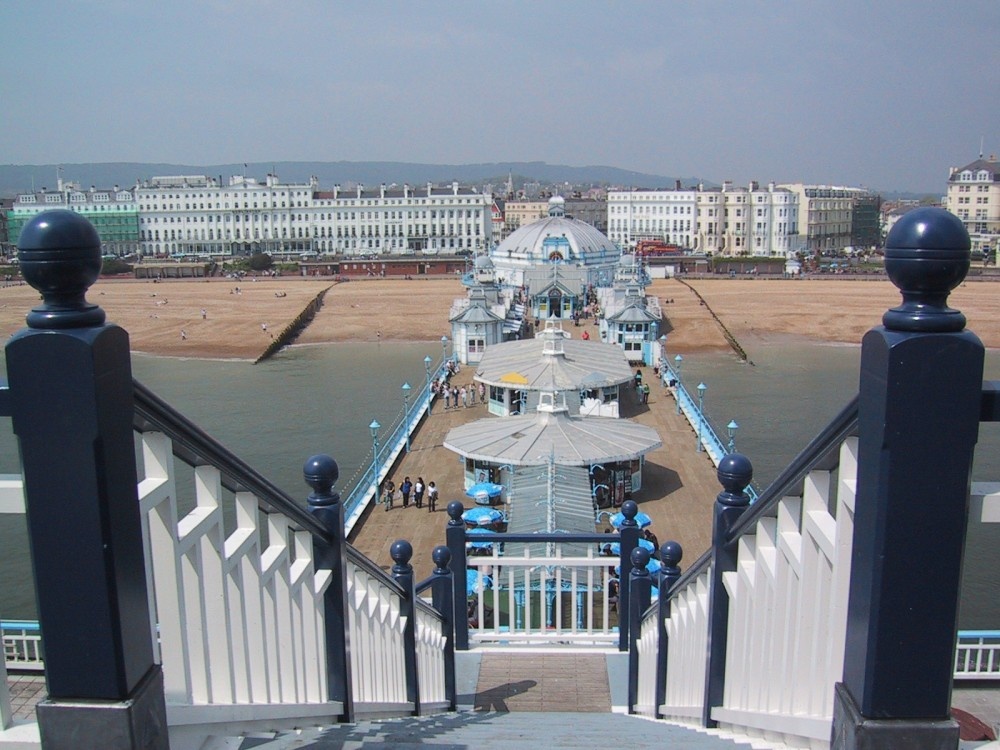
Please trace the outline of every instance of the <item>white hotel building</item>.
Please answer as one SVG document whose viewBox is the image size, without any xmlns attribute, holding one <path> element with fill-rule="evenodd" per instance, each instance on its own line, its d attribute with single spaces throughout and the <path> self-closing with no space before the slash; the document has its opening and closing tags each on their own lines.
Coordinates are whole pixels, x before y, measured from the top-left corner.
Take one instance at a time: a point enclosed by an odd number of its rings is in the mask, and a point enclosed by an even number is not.
<svg viewBox="0 0 1000 750">
<path fill-rule="evenodd" d="M 231 177 L 227 186 L 212 178 L 201 175 L 155 177 L 135 188 L 139 214 L 141 252 L 145 255 L 249 255 L 260 251 L 278 255 L 324 254 L 359 255 L 424 253 L 431 254 L 481 250 L 490 247 L 492 234 L 492 196 L 476 193 L 455 183 L 444 189 L 429 184 L 419 189 L 408 186 L 367 190 L 361 185 L 346 191 L 335 185 L 331 192 L 321 192 L 315 177 L 307 184 L 282 184 L 275 175 L 268 175 L 264 183 L 242 176 Z"/>
<path fill-rule="evenodd" d="M 988 159 L 979 159 L 963 167 L 950 169 L 945 207 L 961 220 L 969 233 L 973 252 L 983 252 L 1000 248 L 1000 164 L 992 154 Z"/>
<path fill-rule="evenodd" d="M 798 250 L 798 199 L 795 193 L 769 184 L 764 190 L 754 181 L 746 188 L 735 187 L 726 181 L 721 188 L 703 188 L 694 189 L 608 191 L 608 235 L 613 242 L 626 249 L 645 239 L 661 241 L 710 255 L 788 257 Z"/>
</svg>

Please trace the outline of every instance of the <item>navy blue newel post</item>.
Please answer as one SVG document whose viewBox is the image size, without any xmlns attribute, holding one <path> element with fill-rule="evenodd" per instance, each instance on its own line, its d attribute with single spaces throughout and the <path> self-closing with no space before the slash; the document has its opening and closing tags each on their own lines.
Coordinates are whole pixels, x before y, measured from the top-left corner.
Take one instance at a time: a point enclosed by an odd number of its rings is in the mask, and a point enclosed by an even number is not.
<svg viewBox="0 0 1000 750">
<path fill-rule="evenodd" d="M 453 592 L 453 604 L 455 612 L 455 649 L 461 651 L 469 650 L 468 620 L 467 611 L 468 606 L 466 544 L 465 523 L 462 517 L 464 507 L 461 501 L 448 502 L 447 511 L 449 519 L 446 529 L 446 543 L 451 554 L 450 567 L 452 572 Z"/>
<path fill-rule="evenodd" d="M 633 714 L 638 692 L 638 642 L 640 635 L 642 615 L 650 606 L 652 580 L 647 568 L 650 558 L 649 551 L 641 547 L 634 548 L 630 556 L 631 568 L 629 574 L 630 603 L 627 614 L 629 622 L 629 665 L 628 712 Z"/>
<path fill-rule="evenodd" d="M 455 662 L 455 623 L 456 619 L 452 575 L 449 566 L 451 559 L 451 551 L 445 546 L 436 546 L 431 554 L 435 564 L 431 586 L 433 607 L 442 615 L 442 630 L 446 640 L 444 656 L 445 660 L 444 683 L 450 712 L 456 710 L 457 702 Z M 463 610 L 462 617 L 466 616 Z"/>
<path fill-rule="evenodd" d="M 979 339 L 965 328 L 965 316 L 947 306 L 948 295 L 964 278 L 970 266 L 970 240 L 961 222 L 946 210 L 922 208 L 907 213 L 888 234 L 885 255 L 886 273 L 902 293 L 903 304 L 885 313 L 882 326 L 870 330 L 863 339 L 859 399 L 859 466 L 843 683 L 837 683 L 832 741 L 835 748 L 905 747 L 912 750 L 958 746 L 958 730 L 949 712 L 962 557 L 966 532 L 971 466 L 978 434 L 985 349 Z"/>
<path fill-rule="evenodd" d="M 412 544 L 405 540 L 397 540 L 390 546 L 390 555 L 394 562 L 392 569 L 392 577 L 403 589 L 404 595 L 400 605 L 400 616 L 406 619 L 403 633 L 404 649 L 404 663 L 407 700 L 412 703 L 414 715 L 420 715 L 420 702 L 416 645 L 416 599 L 414 573 L 410 562 L 413 552 Z"/>
<path fill-rule="evenodd" d="M 669 640 L 666 628 L 666 620 L 670 617 L 671 611 L 670 592 L 680 577 L 681 571 L 679 565 L 683 557 L 683 551 L 681 545 L 675 541 L 669 541 L 660 546 L 660 568 L 657 579 L 657 584 L 659 593 L 657 622 L 658 630 L 657 646 L 656 683 L 654 713 L 655 718 L 662 718 L 660 707 L 664 704 L 666 696 L 666 681 L 668 665 L 668 654 Z"/>
<path fill-rule="evenodd" d="M 638 513 L 638 504 L 631 500 L 623 502 L 621 509 L 624 519 L 619 530 L 620 555 L 619 568 L 619 600 L 618 604 L 619 620 L 619 652 L 629 651 L 630 601 L 630 588 L 631 576 L 627 573 L 631 568 L 631 559 L 632 551 L 640 546 L 638 542 L 640 530 L 635 518 Z"/>
<path fill-rule="evenodd" d="M 19 242 L 19 264 L 28 283 L 42 294 L 43 303 L 27 315 L 28 328 L 13 335 L 6 347 L 13 428 L 18 438 L 24 475 L 27 519 L 39 616 L 45 644 L 47 699 L 36 708 L 41 739 L 45 748 L 119 747 L 168 748 L 162 671 L 154 661 L 132 429 L 134 405 L 128 333 L 106 322 L 103 309 L 86 301 L 85 293 L 99 275 L 102 261 L 98 233 L 88 221 L 71 211 L 45 211 L 36 216 L 23 227 Z"/>
<path fill-rule="evenodd" d="M 320 454 L 307 459 L 303 469 L 305 483 L 314 490 L 307 498 L 308 509 L 328 531 L 330 544 L 314 537 L 314 564 L 317 570 L 331 570 L 331 580 L 324 595 L 325 638 L 327 658 L 326 666 L 328 699 L 343 703 L 342 721 L 353 722 L 355 714 L 352 685 L 352 671 L 350 653 L 347 576 L 347 545 L 344 529 L 344 510 L 339 493 L 332 491 L 333 486 L 339 478 L 339 467 L 331 456 Z"/>
<path fill-rule="evenodd" d="M 730 453 L 722 459 L 717 469 L 717 477 L 724 490 L 717 496 L 714 508 L 712 545 L 712 568 L 708 612 L 709 626 L 705 695 L 702 720 L 705 727 L 714 727 L 718 724 L 711 717 L 712 709 L 722 705 L 726 669 L 729 602 L 723 581 L 723 575 L 736 569 L 737 545 L 728 543 L 730 532 L 750 504 L 750 498 L 744 491 L 753 478 L 753 468 L 749 459 L 738 453 Z"/>
</svg>

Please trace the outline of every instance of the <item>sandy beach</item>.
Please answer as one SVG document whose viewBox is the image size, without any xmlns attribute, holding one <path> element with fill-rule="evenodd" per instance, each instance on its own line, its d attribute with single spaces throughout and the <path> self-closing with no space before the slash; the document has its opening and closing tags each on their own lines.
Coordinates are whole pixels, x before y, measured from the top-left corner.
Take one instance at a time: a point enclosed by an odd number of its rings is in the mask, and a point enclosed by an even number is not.
<svg viewBox="0 0 1000 750">
<path fill-rule="evenodd" d="M 295 342 L 308 345 L 353 341 L 437 341 L 451 332 L 447 317 L 452 301 L 466 293 L 457 278 L 376 279 L 345 282 L 291 277 L 259 280 L 171 280 L 167 281 L 101 280 L 88 292 L 88 300 L 103 307 L 109 320 L 128 330 L 133 351 L 177 357 L 256 359 L 272 341 L 317 295 L 324 294 L 323 308 Z M 789 337 L 819 341 L 858 344 L 866 331 L 880 322 L 885 309 L 899 305 L 900 293 L 886 280 L 784 280 L 711 278 L 680 281 L 671 279 L 655 280 L 648 291 L 662 301 L 670 349 L 679 353 L 728 349 L 720 321 L 752 355 L 753 343 Z M 953 292 L 948 302 L 965 313 L 970 327 L 989 348 L 1000 348 L 1000 288 L 988 282 L 967 282 Z M 41 300 L 36 291 L 23 285 L 0 288 L 0 332 L 7 337 L 24 326 L 25 314 Z"/>
</svg>

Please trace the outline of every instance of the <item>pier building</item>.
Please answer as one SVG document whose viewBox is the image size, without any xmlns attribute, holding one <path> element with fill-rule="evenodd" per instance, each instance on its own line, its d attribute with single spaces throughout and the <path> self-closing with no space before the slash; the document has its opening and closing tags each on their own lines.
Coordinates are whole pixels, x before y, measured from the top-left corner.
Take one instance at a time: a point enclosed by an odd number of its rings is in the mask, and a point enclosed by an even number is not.
<svg viewBox="0 0 1000 750">
<path fill-rule="evenodd" d="M 621 252 L 603 233 L 591 225 L 566 216 L 565 203 L 560 196 L 549 200 L 548 217 L 515 230 L 498 245 L 489 251 L 499 283 L 517 286 L 525 286 L 528 270 L 548 265 L 558 265 L 580 269 L 583 274 L 583 282 L 587 285 L 609 284 L 613 278 L 615 268 Z"/>
<path fill-rule="evenodd" d="M 537 405 L 541 391 L 560 391 L 572 412 L 584 415 L 618 416 L 623 386 L 632 382 L 633 372 L 619 347 L 571 337 L 558 321 L 550 319 L 531 339 L 508 342 L 488 348 L 477 366 L 474 380 L 486 386 L 489 412 L 501 417 L 530 412 Z"/>
</svg>

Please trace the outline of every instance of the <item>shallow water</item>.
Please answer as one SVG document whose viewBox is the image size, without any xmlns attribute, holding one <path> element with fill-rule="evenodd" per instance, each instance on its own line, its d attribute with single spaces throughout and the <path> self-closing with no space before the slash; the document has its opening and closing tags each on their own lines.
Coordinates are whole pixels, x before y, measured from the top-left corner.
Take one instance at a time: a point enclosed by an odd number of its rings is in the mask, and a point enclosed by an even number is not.
<svg viewBox="0 0 1000 750">
<path fill-rule="evenodd" d="M 397 421 L 403 409 L 401 385 L 408 381 L 414 390 L 425 382 L 424 356 L 440 359 L 440 343 L 425 342 L 388 344 L 349 343 L 290 348 L 262 365 L 233 361 L 167 359 L 136 355 L 133 365 L 134 375 L 292 496 L 304 499 L 309 491 L 302 479 L 302 464 L 314 453 L 330 453 L 339 463 L 342 475 L 336 489 L 347 492 L 359 470 L 370 459 L 371 441 L 368 425 L 374 418 L 387 427 Z M 736 447 L 754 461 L 756 486 L 763 488 L 856 392 L 860 347 L 768 342 L 747 347 L 756 366 L 743 365 L 730 354 L 693 354 L 684 357 L 680 377 L 689 388 L 706 383 L 705 408 L 721 437 L 729 420 L 737 421 Z M 971 524 L 961 620 L 963 628 L 1000 628 L 1000 599 L 992 573 L 1000 568 L 1000 525 Z M 6 619 L 34 616 L 24 519 L 0 515 L 0 616 Z M 983 424 L 973 479 L 1000 480 L 1000 425 Z M 8 419 L 6 428 L 0 424 L 0 472 L 15 472 L 19 463 Z M 988 353 L 987 378 L 1000 378 L 1000 352 Z M 669 530 L 656 530 L 661 539 L 669 538 Z"/>
</svg>

